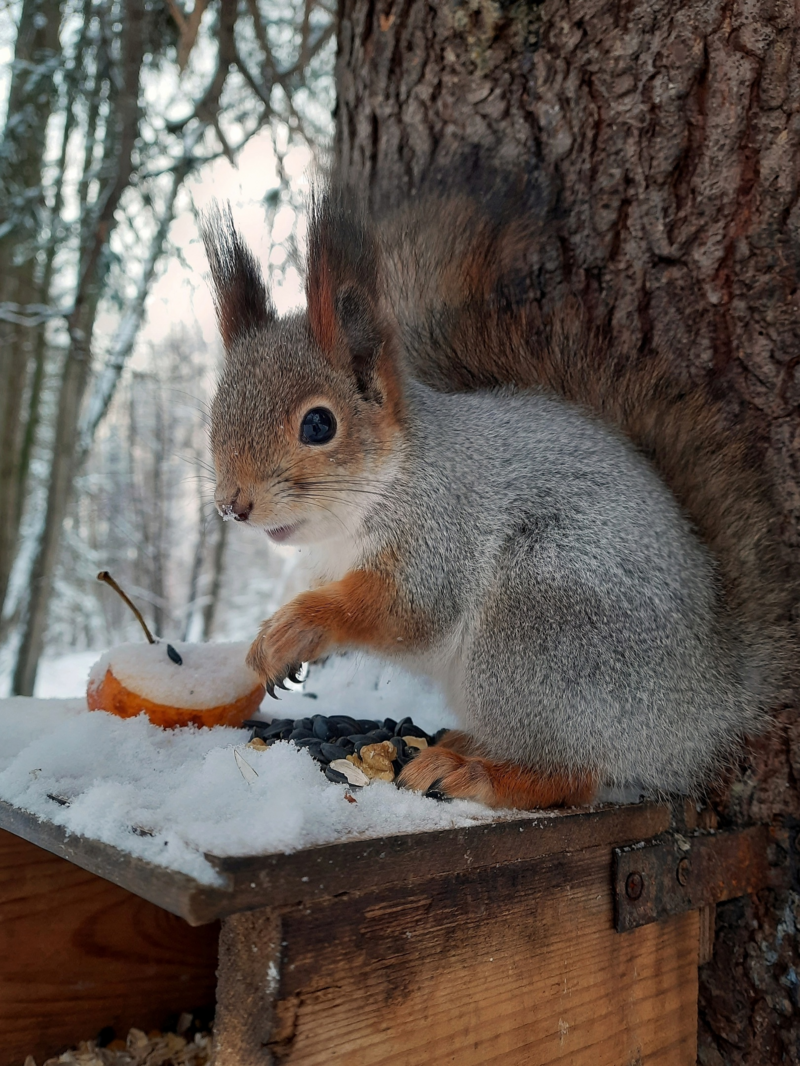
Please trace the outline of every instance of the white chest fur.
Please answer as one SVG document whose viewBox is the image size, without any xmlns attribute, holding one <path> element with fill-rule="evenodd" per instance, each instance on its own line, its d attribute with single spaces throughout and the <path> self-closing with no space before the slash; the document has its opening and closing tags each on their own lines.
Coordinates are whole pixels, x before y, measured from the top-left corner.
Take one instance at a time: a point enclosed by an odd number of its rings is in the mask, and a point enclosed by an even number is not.
<svg viewBox="0 0 800 1066">
<path fill-rule="evenodd" d="M 338 580 L 356 566 L 363 553 L 363 545 L 357 539 L 347 536 L 296 547 L 298 565 L 307 576 L 310 587 Z"/>
</svg>

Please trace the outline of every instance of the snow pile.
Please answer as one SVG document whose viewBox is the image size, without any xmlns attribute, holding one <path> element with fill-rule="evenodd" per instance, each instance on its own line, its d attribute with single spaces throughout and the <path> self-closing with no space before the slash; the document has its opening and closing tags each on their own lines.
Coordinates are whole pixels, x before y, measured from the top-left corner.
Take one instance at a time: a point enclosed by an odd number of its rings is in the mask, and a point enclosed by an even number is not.
<svg viewBox="0 0 800 1066">
<path fill-rule="evenodd" d="M 246 747 L 249 731 L 231 728 L 162 730 L 142 716 L 130 720 L 86 710 L 83 700 L 0 699 L 0 799 L 82 835 L 109 843 L 129 853 L 214 884 L 216 875 L 202 853 L 226 856 L 290 851 L 352 838 L 447 828 L 492 819 L 492 812 L 477 804 L 460 800 L 446 805 L 379 781 L 355 793 L 356 803 L 345 801 L 345 786 L 329 783 L 309 755 L 284 742 L 260 752 Z M 284 694 L 280 704 L 267 699 L 265 709 L 282 717 L 340 713 L 374 718 L 411 716 L 428 731 L 455 724 L 432 687 L 399 671 L 360 657 L 333 660 L 312 672 L 303 690 Z M 237 764 L 235 750 L 259 776 L 246 780 Z"/>
<path fill-rule="evenodd" d="M 232 703 L 254 691 L 260 684 L 259 678 L 245 663 L 249 642 L 195 644 L 173 641 L 171 645 L 183 661 L 180 666 L 168 656 L 166 642 L 151 643 L 140 642 L 121 644 L 105 653 L 91 669 L 89 684 L 95 688 L 103 682 L 107 669 L 128 690 L 159 704 L 193 710 L 201 710 Z"/>
</svg>

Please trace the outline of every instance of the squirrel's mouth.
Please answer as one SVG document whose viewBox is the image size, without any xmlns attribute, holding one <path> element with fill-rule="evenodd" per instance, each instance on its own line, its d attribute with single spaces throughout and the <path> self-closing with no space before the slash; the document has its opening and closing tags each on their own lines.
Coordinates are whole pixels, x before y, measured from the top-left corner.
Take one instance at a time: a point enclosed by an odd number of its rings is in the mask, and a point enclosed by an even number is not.
<svg viewBox="0 0 800 1066">
<path fill-rule="evenodd" d="M 284 543 L 293 535 L 302 523 L 302 522 L 273 528 L 266 528 L 266 533 L 271 540 L 277 543 Z"/>
</svg>

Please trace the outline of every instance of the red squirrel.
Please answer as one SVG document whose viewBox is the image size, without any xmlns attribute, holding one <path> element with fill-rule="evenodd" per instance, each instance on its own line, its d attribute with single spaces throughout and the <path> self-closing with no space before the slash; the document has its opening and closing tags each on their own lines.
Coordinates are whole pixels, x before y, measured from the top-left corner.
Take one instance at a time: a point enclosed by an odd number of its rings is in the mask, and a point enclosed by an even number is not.
<svg viewBox="0 0 800 1066">
<path fill-rule="evenodd" d="M 466 195 L 431 195 L 377 220 L 346 192 L 328 187 L 311 204 L 306 273 L 307 310 L 278 318 L 255 260 L 223 211 L 207 218 L 204 234 L 226 360 L 212 408 L 211 437 L 220 514 L 262 528 L 272 541 L 299 546 L 311 563 L 315 583 L 264 622 L 247 659 L 273 693 L 301 664 L 344 649 L 366 649 L 434 678 L 463 725 L 407 765 L 398 783 L 407 788 L 523 809 L 590 802 L 603 785 L 633 786 L 648 794 L 697 793 L 731 759 L 744 736 L 761 728 L 778 683 L 792 594 L 774 546 L 774 507 L 746 438 L 734 434 L 705 390 L 677 380 L 656 352 L 632 358 L 613 352 L 573 305 L 543 321 L 534 302 L 514 296 L 512 281 L 531 231 L 511 213 L 496 216 Z"/>
</svg>

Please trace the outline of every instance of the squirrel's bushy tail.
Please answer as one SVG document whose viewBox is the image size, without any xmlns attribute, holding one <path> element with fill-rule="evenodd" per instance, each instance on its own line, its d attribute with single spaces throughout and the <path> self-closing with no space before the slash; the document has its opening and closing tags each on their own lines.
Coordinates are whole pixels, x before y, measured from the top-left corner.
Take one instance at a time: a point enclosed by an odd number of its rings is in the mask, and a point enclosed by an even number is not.
<svg viewBox="0 0 800 1066">
<path fill-rule="evenodd" d="M 779 643 L 786 632 L 796 593 L 780 551 L 779 515 L 763 470 L 763 461 L 745 428 L 734 424 L 706 387 L 689 382 L 660 351 L 634 352 L 613 350 L 603 330 L 592 326 L 576 302 L 543 319 L 536 301 L 520 297 L 536 225 L 514 211 L 514 195 L 499 200 L 499 211 L 465 194 L 444 197 L 427 196 L 380 224 L 390 306 L 397 320 L 412 375 L 436 388 L 451 392 L 506 385 L 546 390 L 584 407 L 625 434 L 654 464 L 718 562 L 725 609 L 740 621 L 750 638 Z"/>
</svg>

